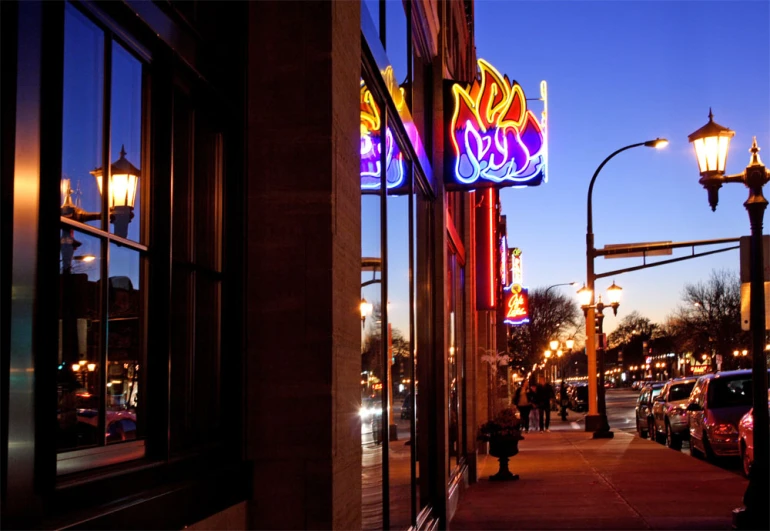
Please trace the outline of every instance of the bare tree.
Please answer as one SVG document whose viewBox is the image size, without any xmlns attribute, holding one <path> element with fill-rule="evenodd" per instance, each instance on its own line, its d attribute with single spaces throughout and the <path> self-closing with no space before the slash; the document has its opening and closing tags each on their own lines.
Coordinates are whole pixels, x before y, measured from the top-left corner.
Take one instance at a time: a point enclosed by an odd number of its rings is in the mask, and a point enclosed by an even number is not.
<svg viewBox="0 0 770 531">
<path fill-rule="evenodd" d="M 554 291 L 548 292 L 546 288 L 536 288 L 529 291 L 529 323 L 519 326 L 511 327 L 509 337 L 509 351 L 515 365 L 519 365 L 529 369 L 534 364 L 540 361 L 551 340 L 564 340 L 569 339 L 582 340 L 584 327 L 583 315 L 576 301 L 572 298 Z"/>
<path fill-rule="evenodd" d="M 741 330 L 740 282 L 737 272 L 728 270 L 713 270 L 710 275 L 708 281 L 685 285 L 682 295 L 683 303 L 670 318 L 673 333 L 677 334 L 677 341 L 683 350 L 693 353 L 722 354 L 724 365 L 729 366 L 732 362 L 732 351 L 746 348 L 749 344 L 749 333 Z M 716 361 L 712 355 L 712 367 L 716 369 Z"/>
</svg>

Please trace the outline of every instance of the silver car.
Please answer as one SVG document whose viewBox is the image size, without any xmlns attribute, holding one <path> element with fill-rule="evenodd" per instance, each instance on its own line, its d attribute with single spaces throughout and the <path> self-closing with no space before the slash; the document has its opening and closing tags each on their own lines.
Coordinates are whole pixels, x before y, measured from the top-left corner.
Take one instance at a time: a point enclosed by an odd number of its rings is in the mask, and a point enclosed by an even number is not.
<svg viewBox="0 0 770 531">
<path fill-rule="evenodd" d="M 693 390 L 687 407 L 690 437 L 690 454 L 697 456 L 705 455 L 707 459 L 712 459 L 716 456 L 740 456 L 738 424 L 743 415 L 752 408 L 752 370 L 737 370 L 704 375 L 699 378 Z"/>
<path fill-rule="evenodd" d="M 652 412 L 654 423 L 654 433 L 649 436 L 657 442 L 679 451 L 682 446 L 682 441 L 689 438 L 689 432 L 687 406 L 691 392 L 695 385 L 698 377 L 683 377 L 670 380 L 653 401 Z"/>
</svg>

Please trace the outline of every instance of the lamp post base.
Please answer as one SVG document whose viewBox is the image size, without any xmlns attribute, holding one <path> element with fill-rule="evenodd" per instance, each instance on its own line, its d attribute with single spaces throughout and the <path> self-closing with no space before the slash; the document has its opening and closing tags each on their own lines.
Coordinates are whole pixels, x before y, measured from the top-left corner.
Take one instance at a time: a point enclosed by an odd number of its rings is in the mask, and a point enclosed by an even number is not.
<svg viewBox="0 0 770 531">
<path fill-rule="evenodd" d="M 606 415 L 598 414 L 594 415 L 585 415 L 585 432 L 594 432 L 602 430 L 604 428 L 608 429 L 608 425 Z"/>
<path fill-rule="evenodd" d="M 760 509 L 754 508 L 753 510 L 743 506 L 732 511 L 732 528 L 738 530 L 744 530 L 767 529 L 768 521 L 767 508 Z"/>
</svg>

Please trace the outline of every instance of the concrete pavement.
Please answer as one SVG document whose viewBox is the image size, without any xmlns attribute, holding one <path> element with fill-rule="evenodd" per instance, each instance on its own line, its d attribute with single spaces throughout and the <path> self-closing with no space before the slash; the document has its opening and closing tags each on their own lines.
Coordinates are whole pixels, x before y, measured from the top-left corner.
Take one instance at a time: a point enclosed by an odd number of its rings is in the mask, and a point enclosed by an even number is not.
<svg viewBox="0 0 770 531">
<path fill-rule="evenodd" d="M 519 444 L 519 454 L 509 460 L 509 469 L 520 476 L 519 481 L 491 482 L 487 478 L 498 470 L 498 460 L 490 455 L 479 455 L 479 481 L 463 492 L 457 511 L 448 526 L 452 529 L 731 529 L 733 508 L 740 507 L 747 480 L 735 473 L 630 434 L 616 431 L 613 439 L 594 439 L 576 423 L 562 422 L 555 413 L 550 433 L 528 433 Z"/>
</svg>

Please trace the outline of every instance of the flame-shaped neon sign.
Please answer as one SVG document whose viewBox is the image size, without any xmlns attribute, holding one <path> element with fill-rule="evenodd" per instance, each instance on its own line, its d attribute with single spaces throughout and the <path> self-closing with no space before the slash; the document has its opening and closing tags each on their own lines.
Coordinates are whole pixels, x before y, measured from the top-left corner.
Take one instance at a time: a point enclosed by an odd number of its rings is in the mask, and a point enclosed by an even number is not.
<svg viewBox="0 0 770 531">
<path fill-rule="evenodd" d="M 545 109 L 542 124 L 527 107 L 527 103 L 521 86 L 502 75 L 484 59 L 478 59 L 480 74 L 469 88 L 456 83 L 451 87 L 453 111 L 449 132 L 452 154 L 445 182 L 452 189 L 471 189 L 480 187 L 535 186 L 545 181 L 546 154 L 544 128 L 545 120 Z M 544 104 L 547 97 L 544 84 L 540 84 Z"/>
<path fill-rule="evenodd" d="M 382 126 L 380 111 L 371 93 L 362 82 L 360 90 L 360 104 L 361 108 L 360 119 L 360 151 L 361 159 L 360 166 L 361 188 L 365 190 L 379 190 L 381 186 L 382 144 L 381 134 Z M 398 188 L 404 184 L 405 176 L 403 155 L 398 148 L 390 128 L 387 128 L 385 137 L 386 175 L 387 189 Z"/>
</svg>

